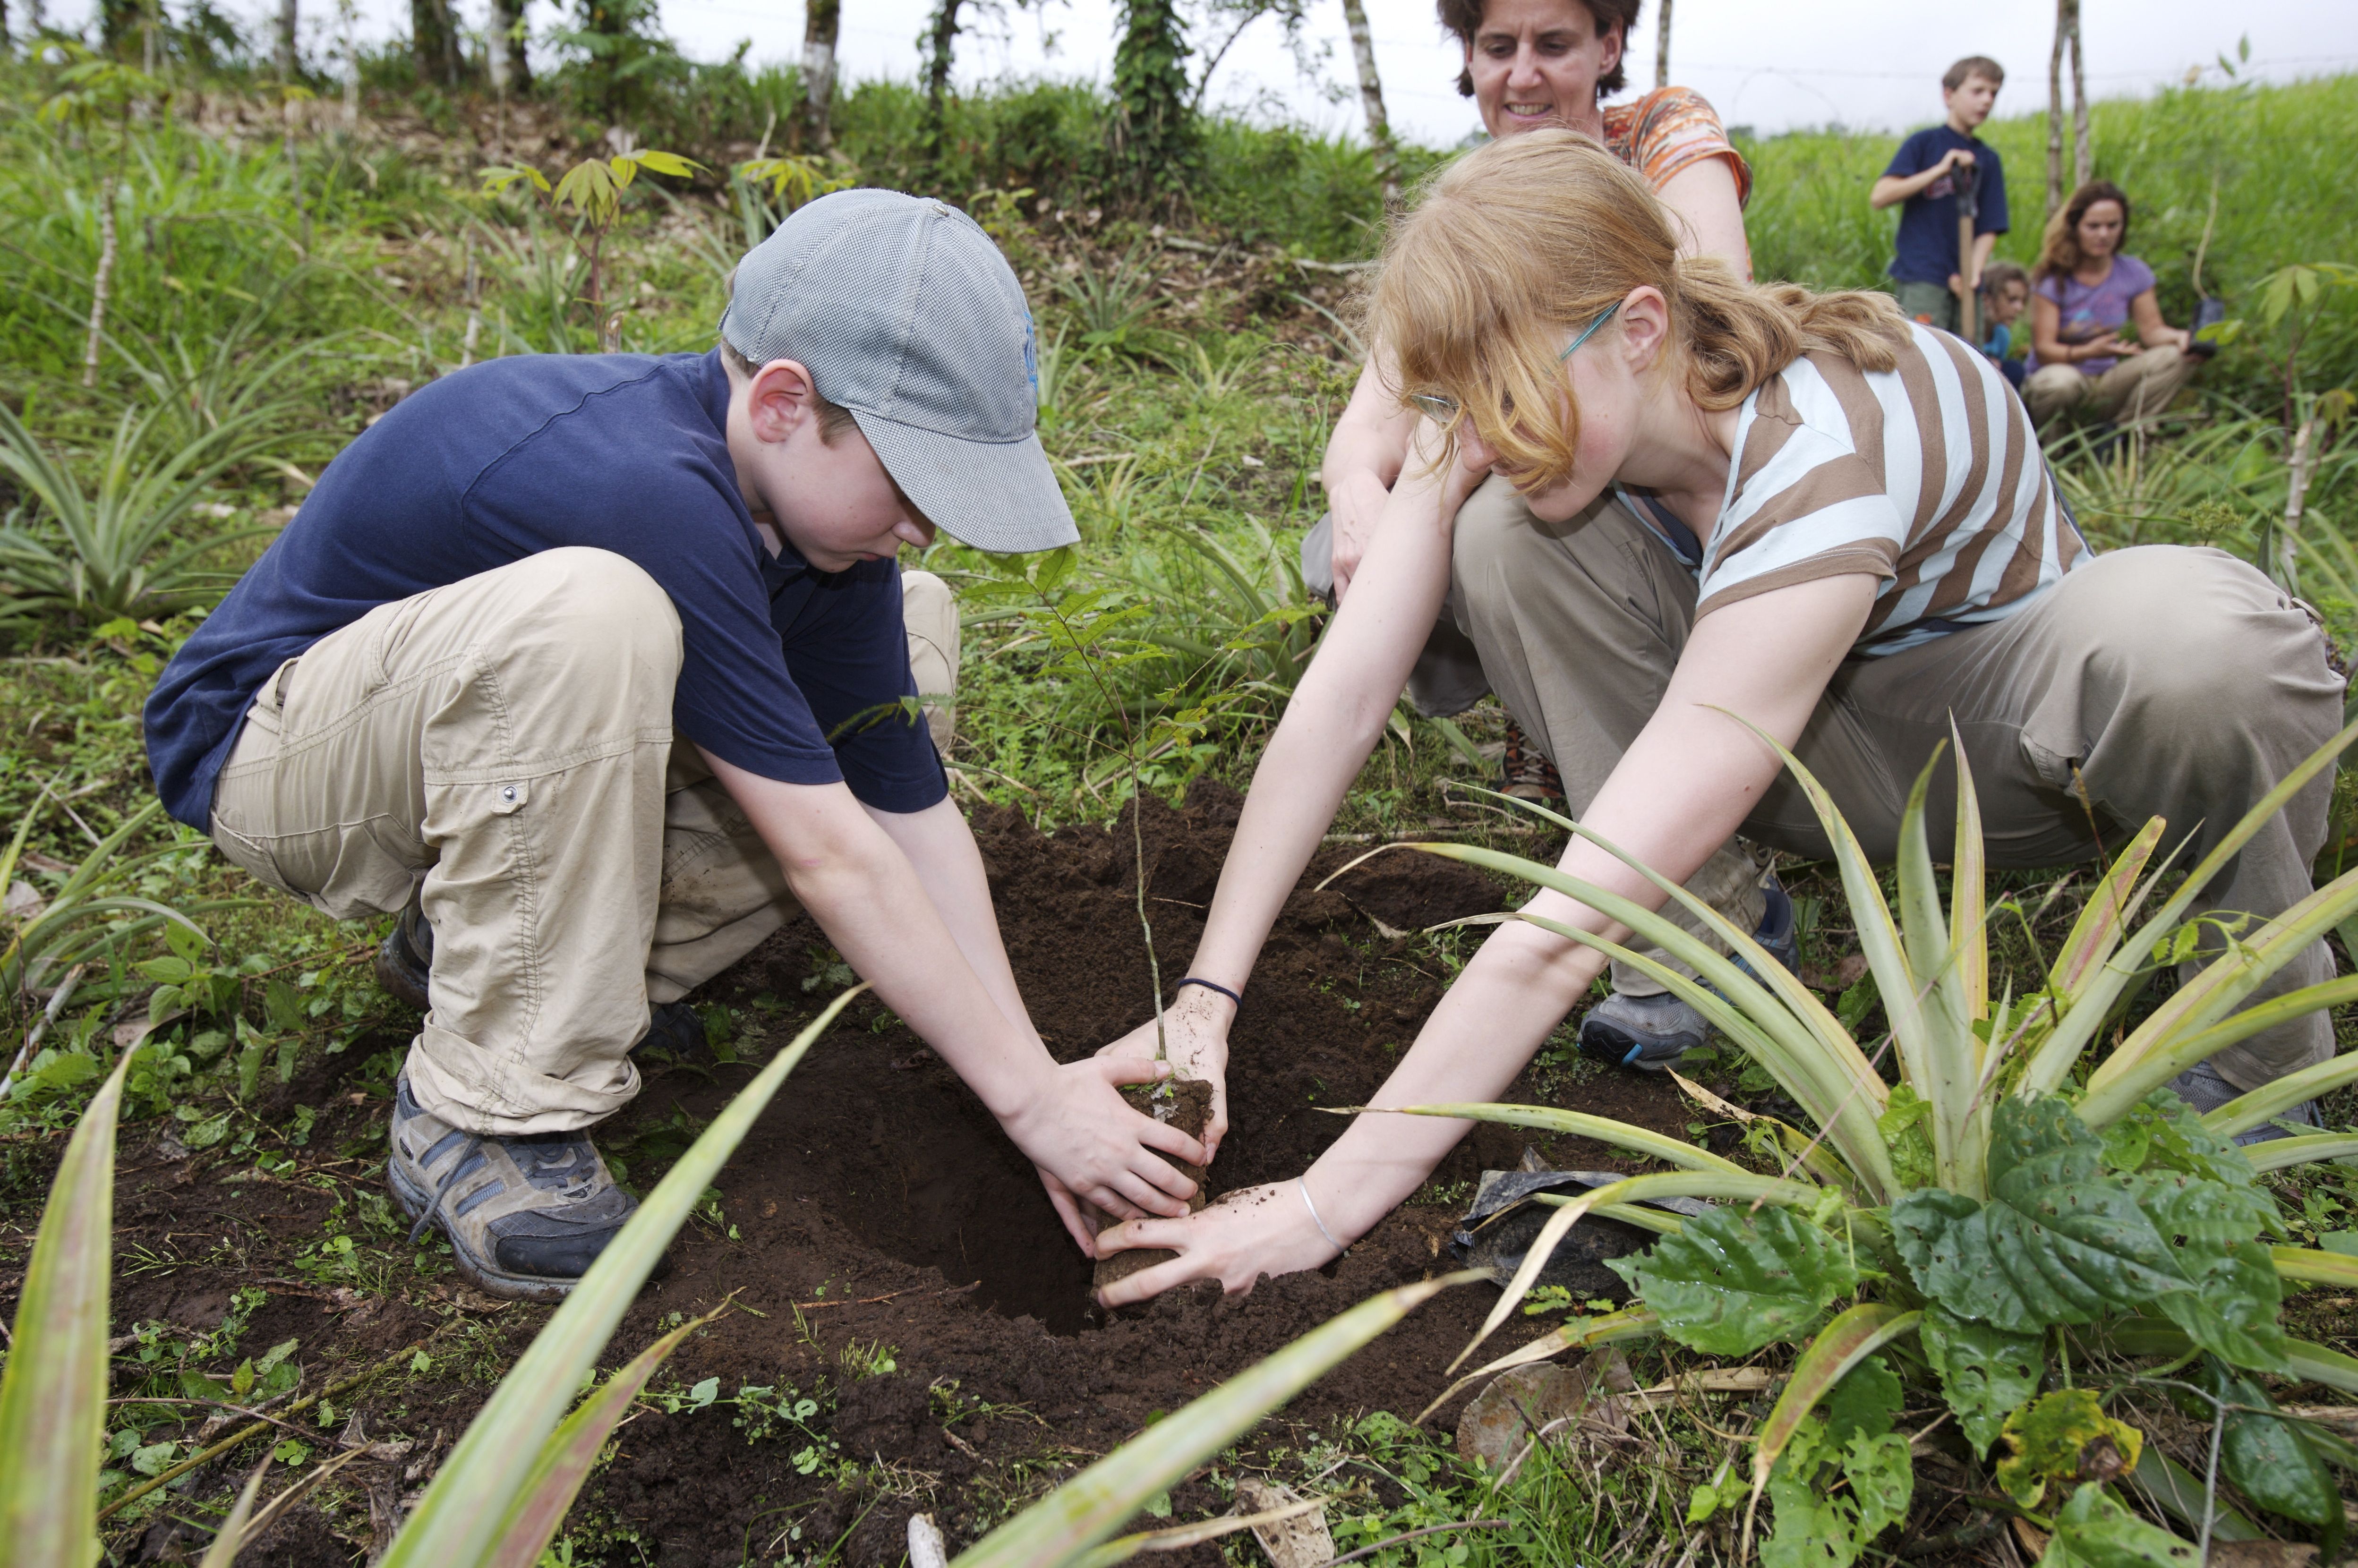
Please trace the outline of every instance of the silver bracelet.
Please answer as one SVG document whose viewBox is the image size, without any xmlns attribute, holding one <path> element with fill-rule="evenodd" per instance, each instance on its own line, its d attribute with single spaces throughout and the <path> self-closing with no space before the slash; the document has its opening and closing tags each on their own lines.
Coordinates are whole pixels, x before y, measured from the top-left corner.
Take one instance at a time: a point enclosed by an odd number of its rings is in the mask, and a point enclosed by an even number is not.
<svg viewBox="0 0 2358 1568">
<path fill-rule="evenodd" d="M 1305 1178 L 1297 1178 L 1297 1184 L 1315 1226 L 1325 1238 L 1340 1251 L 1347 1250 L 1347 1245 L 1335 1238 L 1320 1217 L 1309 1193 Z"/>
</svg>

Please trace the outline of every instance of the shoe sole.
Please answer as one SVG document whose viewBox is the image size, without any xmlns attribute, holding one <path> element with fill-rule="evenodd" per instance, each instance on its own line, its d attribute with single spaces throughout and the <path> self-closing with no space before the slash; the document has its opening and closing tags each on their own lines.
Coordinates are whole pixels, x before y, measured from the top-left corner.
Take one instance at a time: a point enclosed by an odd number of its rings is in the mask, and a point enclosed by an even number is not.
<svg viewBox="0 0 2358 1568">
<path fill-rule="evenodd" d="M 423 1217 L 451 1244 L 453 1266 L 463 1280 L 486 1294 L 501 1298 L 540 1303 L 560 1303 L 568 1297 L 578 1281 L 512 1274 L 474 1261 L 433 1205 L 430 1195 L 410 1183 L 400 1172 L 396 1160 L 389 1157 L 386 1170 L 388 1184 L 395 1198 L 413 1224 Z"/>
</svg>

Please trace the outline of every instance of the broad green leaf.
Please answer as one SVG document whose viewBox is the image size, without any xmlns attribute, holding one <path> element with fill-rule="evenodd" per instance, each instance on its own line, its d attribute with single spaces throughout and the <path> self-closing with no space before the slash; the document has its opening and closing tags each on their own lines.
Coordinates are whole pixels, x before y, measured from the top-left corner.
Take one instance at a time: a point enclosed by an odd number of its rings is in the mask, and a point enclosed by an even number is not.
<svg viewBox="0 0 2358 1568">
<path fill-rule="evenodd" d="M 1438 1291 L 1485 1277 L 1470 1271 L 1388 1291 L 1347 1311 L 1206 1394 L 1102 1459 L 957 1557 L 956 1568 L 1061 1568 L 1112 1535 L 1152 1498 L 1229 1444 L 1320 1376 L 1387 1330 Z"/>
<path fill-rule="evenodd" d="M 1926 1309 L 1919 1340 L 1942 1384 L 1944 1398 L 1976 1453 L 1985 1456 L 2007 1416 L 2036 1395 L 2044 1366 L 2043 1339 L 2041 1336 L 2006 1333 L 1988 1325 L 1962 1319 L 1936 1303 Z"/>
<path fill-rule="evenodd" d="M 1580 1218 L 1600 1206 L 1671 1197 L 1734 1199 L 1755 1204 L 1814 1205 L 1822 1195 L 1822 1189 L 1750 1173 L 1670 1172 L 1631 1177 L 1575 1195 L 1541 1195 L 1537 1201 L 1557 1208 L 1532 1240 L 1523 1260 L 1476 1337 L 1449 1367 L 1453 1372 L 1507 1320 L 1529 1292 L 1558 1245 Z"/>
<path fill-rule="evenodd" d="M 1692 1348 L 1716 1355 L 1748 1355 L 1771 1343 L 1795 1340 L 1808 1332 L 1833 1302 L 1855 1291 L 1862 1274 L 1849 1250 L 1841 1241 L 1784 1208 L 1764 1208 L 1756 1214 L 1726 1206 L 1689 1220 L 1677 1237 L 1666 1237 L 1645 1254 L 1609 1261 L 1660 1319 L 1664 1333 Z"/>
<path fill-rule="evenodd" d="M 2206 1350 L 2238 1366 L 2276 1373 L 2289 1371 L 2286 1337 L 2277 1320 L 2282 1301 L 2278 1269 L 2271 1264 L 2268 1249 L 2248 1239 L 2218 1248 L 2186 1248 L 2189 1256 L 2204 1252 L 2206 1266 L 2192 1275 L 2194 1289 L 2159 1296 L 2153 1304 Z"/>
<path fill-rule="evenodd" d="M 444 1568 L 479 1563 L 525 1484 L 547 1440 L 663 1251 L 794 1067 L 865 985 L 845 990 L 767 1065 L 714 1119 L 600 1255 L 503 1379 L 443 1464 L 384 1562 L 387 1568 Z"/>
<path fill-rule="evenodd" d="M 611 1433 L 657 1368 L 684 1338 L 719 1315 L 718 1308 L 663 1336 L 594 1391 L 549 1436 L 481 1562 L 481 1568 L 534 1568 L 567 1514 Z"/>
<path fill-rule="evenodd" d="M 2188 1285 L 2175 1252 L 2139 1205 L 2125 1179 L 2103 1171 L 2103 1145 L 2059 1099 L 2006 1099 L 1996 1109 L 1989 1162 L 1991 1198 L 1986 1205 L 1937 1188 L 1909 1194 L 1891 1206 L 1893 1238 L 1920 1292 L 1959 1314 L 2015 1334 L 2036 1334 L 2057 1323 L 2088 1324 L 2106 1311 L 2126 1310 Z"/>
<path fill-rule="evenodd" d="M 2082 1486 L 2057 1516 L 2048 1549 L 2039 1561 L 2039 1568 L 2199 1568 L 2200 1557 L 2194 1546 L 2137 1518 L 2108 1495 L 2101 1485 L 2093 1482 Z"/>
<path fill-rule="evenodd" d="M 85 1568 L 100 1556 L 94 1510 L 105 1416 L 115 1134 L 124 1081 L 138 1052 L 127 1050 L 81 1116 L 50 1185 L 19 1295 L 5 1370 L 0 1373 L 0 1537 L 11 1563 L 32 1568 Z"/>
<path fill-rule="evenodd" d="M 1879 1395 L 1883 1381 L 1889 1381 L 1889 1403 L 1874 1435 L 1889 1431 L 1889 1410 L 1898 1408 L 1898 1386 L 1873 1352 L 1892 1339 L 1915 1328 L 1922 1314 L 1881 1303 L 1859 1303 L 1844 1312 L 1816 1336 L 1797 1361 L 1783 1391 L 1759 1432 L 1753 1460 L 1755 1493 L 1766 1487 L 1772 1465 L 1822 1400 L 1829 1401 L 1828 1424 L 1835 1442 L 1843 1442 L 1861 1423 L 1858 1411 L 1848 1408 L 1838 1417 L 1832 1405 L 1838 1390 L 1849 1389 L 1853 1406 L 1871 1390 Z M 1880 1381 L 1866 1370 L 1869 1365 L 1882 1376 Z M 1859 1379 L 1858 1388 L 1849 1388 L 1852 1379 Z"/>
<path fill-rule="evenodd" d="M 2001 1432 L 2010 1452 L 1994 1466 L 1998 1487 L 2025 1509 L 2038 1509 L 2051 1484 L 2102 1478 L 2136 1467 L 2143 1446 L 2143 1435 L 2136 1428 L 2105 1414 L 2097 1390 L 2082 1388 L 2055 1390 L 2017 1410 L 2006 1422 Z"/>
<path fill-rule="evenodd" d="M 2344 1514 L 2335 1477 L 2295 1425 L 2271 1415 L 2254 1412 L 2275 1411 L 2275 1403 L 2258 1384 L 2232 1373 L 2213 1377 L 2212 1392 L 2227 1403 L 2249 1408 L 2227 1411 L 2223 1419 L 2220 1450 L 2221 1466 L 2227 1478 L 2256 1507 L 2338 1537 Z M 2328 1562 L 2338 1555 L 2330 1542 L 2324 1556 Z"/>
</svg>

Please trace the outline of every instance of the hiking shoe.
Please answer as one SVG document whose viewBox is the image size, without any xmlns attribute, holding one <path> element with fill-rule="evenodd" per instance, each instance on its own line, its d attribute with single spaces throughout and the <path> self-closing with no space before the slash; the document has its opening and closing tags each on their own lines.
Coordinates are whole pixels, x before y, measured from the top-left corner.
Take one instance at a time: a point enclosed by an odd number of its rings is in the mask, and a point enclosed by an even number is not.
<svg viewBox="0 0 2358 1568">
<path fill-rule="evenodd" d="M 1563 785 L 1556 766 L 1531 742 L 1510 716 L 1507 722 L 1501 765 L 1500 794 L 1541 805 L 1563 799 Z"/>
<path fill-rule="evenodd" d="M 638 1203 L 616 1186 L 585 1130 L 514 1136 L 478 1135 L 454 1127 L 419 1107 L 404 1075 L 397 1080 L 387 1173 L 394 1195 L 415 1223 L 409 1238 L 414 1246 L 430 1230 L 440 1230 L 451 1243 L 456 1269 L 468 1282 L 492 1296 L 541 1302 L 562 1301 L 636 1210 Z"/>
<path fill-rule="evenodd" d="M 428 983 L 433 954 L 433 930 L 424 917 L 418 893 L 414 888 L 412 897 L 376 951 L 373 961 L 374 973 L 382 988 L 401 1001 L 422 1013 L 429 1009 Z"/>
<path fill-rule="evenodd" d="M 2207 1115 L 2243 1095 L 2206 1061 L 2186 1070 L 2171 1080 L 2168 1086 L 2198 1114 Z M 2319 1128 L 2320 1122 L 2315 1100 L 2296 1105 L 2270 1120 L 2234 1135 L 2234 1141 L 2242 1147 L 2295 1135 L 2278 1123 L 2288 1122 L 2309 1129 Z"/>
<path fill-rule="evenodd" d="M 1708 1040 L 1709 1025 L 1700 1011 L 1672 993 L 1633 998 L 1616 991 L 1583 1016 L 1578 1044 L 1585 1054 L 1639 1070 L 1659 1072 L 1676 1065 L 1689 1054 L 1702 1048 Z M 1766 885 L 1764 914 L 1753 938 L 1789 971 L 1798 968 L 1798 934 L 1794 905 L 1773 876 Z M 1755 971 L 1740 957 L 1737 964 L 1749 975 Z"/>
</svg>

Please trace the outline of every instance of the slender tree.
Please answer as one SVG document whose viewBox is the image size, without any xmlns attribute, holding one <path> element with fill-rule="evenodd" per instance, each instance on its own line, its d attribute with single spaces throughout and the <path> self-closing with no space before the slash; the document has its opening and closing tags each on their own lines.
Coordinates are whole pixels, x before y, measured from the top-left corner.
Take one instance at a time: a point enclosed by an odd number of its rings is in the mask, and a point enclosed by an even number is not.
<svg viewBox="0 0 2358 1568">
<path fill-rule="evenodd" d="M 837 45 L 839 32 L 840 0 L 807 0 L 803 59 L 803 133 L 805 146 L 813 152 L 824 153 L 831 149 L 831 109 L 835 82 Z"/>
<path fill-rule="evenodd" d="M 503 74 L 503 91 L 509 94 L 529 94 L 533 83 L 527 54 L 528 33 L 525 24 L 525 0 L 493 0 L 491 16 L 498 36 L 489 42 L 488 57 Z"/>
<path fill-rule="evenodd" d="M 1124 189 L 1141 197 L 1173 195 L 1182 189 L 1195 158 L 1195 124 L 1189 111 L 1189 85 L 1184 63 L 1190 53 L 1176 0 L 1123 0 L 1121 34 L 1117 46 L 1112 76 L 1116 103 L 1110 143 Z"/>
<path fill-rule="evenodd" d="M 275 65 L 281 82 L 293 81 L 297 68 L 297 34 L 299 0 L 281 0 L 276 31 Z"/>
<path fill-rule="evenodd" d="M 936 0 L 925 34 L 921 39 L 925 63 L 925 100 L 921 141 L 927 165 L 938 168 L 946 142 L 946 110 L 955 43 L 963 0 Z"/>
<path fill-rule="evenodd" d="M 1659 0 L 1657 56 L 1655 76 L 1656 89 L 1666 87 L 1670 84 L 1670 59 L 1673 5 L 1671 0 Z"/>
<path fill-rule="evenodd" d="M 447 0 L 411 0 L 412 42 L 416 79 L 421 83 L 450 88 L 458 86 L 460 77 L 457 33 Z"/>
<path fill-rule="evenodd" d="M 357 127 L 360 107 L 360 67 L 356 37 L 358 12 L 357 0 L 338 0 L 338 16 L 343 59 L 343 117 L 347 131 Z"/>
<path fill-rule="evenodd" d="M 2069 48 L 2073 100 L 2071 119 L 2073 185 L 2084 184 L 2092 175 L 2093 157 L 2086 99 L 2080 23 L 2080 0 L 2058 0 L 2056 25 L 2050 62 L 2050 99 L 2047 144 L 2048 166 L 2047 210 L 2051 215 L 2065 200 L 2064 172 L 2065 115 L 2062 81 L 2063 61 Z"/>
<path fill-rule="evenodd" d="M 1342 0 L 1355 58 L 1367 127 L 1387 214 L 1397 212 L 1401 203 L 1398 153 L 1390 128 L 1368 16 L 1362 0 Z"/>
</svg>

